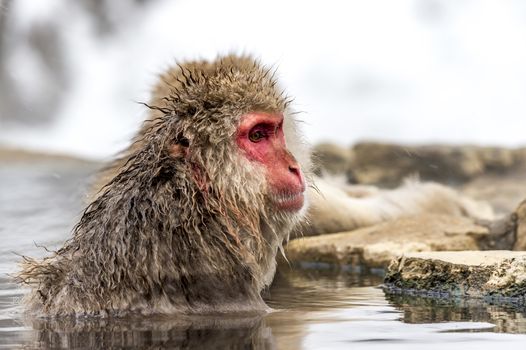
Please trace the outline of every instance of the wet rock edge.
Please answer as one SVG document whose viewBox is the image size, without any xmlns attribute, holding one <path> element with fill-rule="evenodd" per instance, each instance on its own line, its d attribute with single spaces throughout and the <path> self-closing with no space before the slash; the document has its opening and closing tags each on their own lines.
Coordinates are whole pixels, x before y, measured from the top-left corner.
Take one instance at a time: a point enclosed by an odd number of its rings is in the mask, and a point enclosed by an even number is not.
<svg viewBox="0 0 526 350">
<path fill-rule="evenodd" d="M 526 279 L 516 283 L 511 282 L 504 286 L 493 286 L 491 280 L 497 276 L 504 276 L 507 272 L 510 264 L 514 263 L 516 259 L 507 259 L 495 264 L 484 266 L 471 266 L 459 264 L 454 264 L 436 259 L 415 258 L 403 256 L 393 260 L 387 271 L 382 288 L 385 293 L 439 299 L 473 299 L 482 301 L 489 304 L 506 305 L 526 307 Z M 526 261 L 517 262 L 526 268 Z M 404 271 L 410 274 L 404 276 Z"/>
</svg>

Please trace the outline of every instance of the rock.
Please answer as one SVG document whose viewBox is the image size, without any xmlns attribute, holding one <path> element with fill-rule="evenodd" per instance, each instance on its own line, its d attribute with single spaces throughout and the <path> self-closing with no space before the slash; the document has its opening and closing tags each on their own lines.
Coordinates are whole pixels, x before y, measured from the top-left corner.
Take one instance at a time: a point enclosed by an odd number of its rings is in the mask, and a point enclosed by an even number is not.
<svg viewBox="0 0 526 350">
<path fill-rule="evenodd" d="M 351 150 L 331 143 L 323 143 L 316 145 L 313 149 L 313 154 L 314 172 L 318 175 L 322 175 L 323 173 L 327 173 L 331 175 L 340 175 L 347 176 L 351 165 Z"/>
<path fill-rule="evenodd" d="M 390 144 L 372 143 L 358 143 L 353 149 L 355 157 L 353 167 L 353 174 L 359 183 L 374 184 L 380 184 L 392 186 L 398 185 L 403 178 L 417 173 L 422 179 L 436 181 L 451 182 L 468 179 L 483 172 L 483 164 L 473 149 L 456 149 L 446 146 L 406 146 Z"/>
<path fill-rule="evenodd" d="M 516 241 L 514 247 L 513 245 L 513 250 L 517 250 L 524 251 L 526 250 L 526 200 L 524 200 L 519 206 L 516 210 L 514 214 L 515 215 L 517 228 L 516 229 Z"/>
<path fill-rule="evenodd" d="M 90 163 L 97 164 L 97 162 L 80 158 L 73 156 L 61 154 L 41 152 L 15 148 L 13 148 L 6 146 L 0 145 L 0 162 L 5 163 L 32 163 L 37 162 L 42 163 L 46 162 L 47 163 L 51 162 L 62 163 L 68 162 L 77 163 Z"/>
<path fill-rule="evenodd" d="M 375 184 L 387 186 L 397 186 L 407 176 L 418 174 L 421 179 L 450 184 L 461 184 L 485 173 L 506 173 L 522 162 L 521 150 L 492 147 L 434 145 L 418 146 L 409 146 L 368 142 L 356 144 L 353 149 L 353 159 L 352 170 L 353 176 L 358 183 L 365 184 Z"/>
<path fill-rule="evenodd" d="M 396 259 L 390 264 L 385 280 L 387 290 L 400 290 L 423 295 L 439 297 L 464 297 L 483 298 L 501 302 L 524 303 L 526 295 L 526 252 L 500 251 L 448 251 L 446 252 L 429 252 L 406 254 Z"/>
<path fill-rule="evenodd" d="M 288 243 L 285 250 L 288 260 L 295 265 L 303 262 L 326 263 L 338 266 L 350 265 L 386 268 L 392 259 L 405 253 L 452 250 L 479 250 L 482 243 L 488 241 L 491 232 L 487 227 L 475 224 L 470 218 L 431 214 L 422 214 L 417 216 L 401 218 L 348 232 L 295 239 Z"/>
<path fill-rule="evenodd" d="M 474 219 L 477 224 L 485 227 L 489 230 L 489 234 L 479 237 L 478 241 L 479 249 L 482 250 L 508 250 L 513 248 L 516 243 L 517 235 L 517 220 L 515 214 L 507 214 L 509 215 L 504 215 L 497 219 L 490 220 L 478 219 Z"/>
<path fill-rule="evenodd" d="M 526 181 L 523 180 L 526 178 L 526 163 L 522 164 L 519 163 L 508 172 L 500 173 L 494 173 L 490 172 L 483 174 L 464 184 L 458 190 L 463 194 L 474 199 L 486 201 L 492 205 L 496 213 L 510 213 L 514 211 L 522 200 L 526 197 Z"/>
<path fill-rule="evenodd" d="M 522 147 L 522 148 L 517 149 L 515 153 L 516 153 L 516 157 L 519 163 L 524 164 L 526 164 L 526 147 Z"/>
</svg>

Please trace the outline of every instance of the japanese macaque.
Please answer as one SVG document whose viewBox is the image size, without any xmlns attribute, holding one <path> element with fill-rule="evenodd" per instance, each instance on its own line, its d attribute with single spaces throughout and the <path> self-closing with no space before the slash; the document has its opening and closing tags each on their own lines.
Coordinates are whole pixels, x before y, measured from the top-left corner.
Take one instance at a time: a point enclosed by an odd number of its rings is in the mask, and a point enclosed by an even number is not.
<svg viewBox="0 0 526 350">
<path fill-rule="evenodd" d="M 353 198 L 341 189 L 311 175 L 310 149 L 302 140 L 288 99 L 279 88 L 272 72 L 249 57 L 226 56 L 213 62 L 199 61 L 179 65 L 162 76 L 149 105 L 151 114 L 128 149 L 103 174 L 101 188 L 86 208 L 70 239 L 58 251 L 40 261 L 26 257 L 17 280 L 33 288 L 26 298 L 29 311 L 43 315 L 111 315 L 132 312 L 144 314 L 161 313 L 203 313 L 265 311 L 267 307 L 259 293 L 271 283 L 276 269 L 276 255 L 291 232 L 312 234 L 343 231 L 401 216 L 426 211 L 472 216 L 485 215 L 484 209 L 444 187 L 436 184 L 415 184 L 396 191 L 359 190 L 361 198 Z M 304 220 L 311 196 L 314 204 L 307 225 L 298 225 Z"/>
<path fill-rule="evenodd" d="M 406 179 L 405 183 L 398 188 L 390 190 L 382 189 L 372 186 L 347 185 L 330 178 L 326 179 L 314 178 L 313 182 L 318 190 L 309 192 L 310 206 L 306 221 L 295 230 L 294 235 L 306 236 L 347 231 L 406 216 L 430 213 L 468 217 L 481 222 L 495 219 L 493 210 L 489 204 L 477 201 L 462 195 L 452 189 L 437 183 L 427 182 L 422 183 L 414 179 Z"/>
<path fill-rule="evenodd" d="M 25 257 L 18 280 L 33 287 L 27 298 L 28 310 L 43 315 L 104 315 L 131 312 L 144 314 L 159 313 L 203 313 L 264 311 L 268 309 L 259 293 L 272 282 L 276 266 L 276 255 L 284 240 L 305 215 L 308 201 L 306 190 L 309 176 L 308 151 L 298 138 L 288 99 L 278 86 L 271 69 L 263 67 L 250 57 L 227 56 L 211 63 L 203 61 L 191 62 L 175 67 L 164 75 L 149 106 L 154 112 L 138 133 L 134 143 L 112 167 L 113 175 L 85 210 L 70 239 L 54 254 L 40 261 Z M 288 146 L 291 135 L 295 141 Z"/>
</svg>

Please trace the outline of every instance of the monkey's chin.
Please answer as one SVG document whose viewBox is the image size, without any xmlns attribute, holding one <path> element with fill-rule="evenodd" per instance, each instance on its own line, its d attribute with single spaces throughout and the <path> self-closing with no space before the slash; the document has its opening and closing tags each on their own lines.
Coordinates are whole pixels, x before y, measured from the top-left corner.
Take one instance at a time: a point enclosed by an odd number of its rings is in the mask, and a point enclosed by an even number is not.
<svg viewBox="0 0 526 350">
<path fill-rule="evenodd" d="M 305 196 L 304 192 L 299 192 L 297 193 L 284 193 L 276 194 L 272 195 L 271 199 L 276 208 L 281 211 L 294 212 L 298 212 L 304 207 L 305 203 Z"/>
</svg>

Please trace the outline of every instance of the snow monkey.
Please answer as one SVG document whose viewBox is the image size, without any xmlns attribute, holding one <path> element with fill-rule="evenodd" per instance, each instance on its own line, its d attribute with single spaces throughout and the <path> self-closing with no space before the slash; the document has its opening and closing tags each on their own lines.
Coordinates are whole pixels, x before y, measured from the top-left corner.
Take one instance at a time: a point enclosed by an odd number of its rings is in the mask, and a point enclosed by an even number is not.
<svg viewBox="0 0 526 350">
<path fill-rule="evenodd" d="M 151 113 L 128 149 L 103 174 L 99 190 L 85 210 L 70 239 L 57 252 L 40 261 L 26 257 L 17 280 L 33 288 L 26 298 L 29 311 L 43 315 L 151 313 L 177 313 L 264 312 L 267 308 L 259 293 L 272 282 L 276 267 L 276 255 L 291 232 L 308 235 L 349 230 L 402 216 L 428 212 L 478 217 L 491 217 L 491 211 L 441 185 L 413 183 L 392 191 L 369 189 L 357 199 L 340 188 L 310 175 L 310 151 L 302 140 L 288 100 L 279 87 L 271 69 L 262 66 L 250 57 L 225 56 L 213 62 L 202 61 L 190 62 L 172 68 L 162 76 L 149 104 Z M 309 201 L 312 205 L 307 224 L 297 225 L 305 219 Z"/>
<path fill-rule="evenodd" d="M 40 315 L 112 315 L 132 312 L 145 314 L 158 313 L 211 313 L 236 311 L 263 312 L 268 309 L 259 293 L 272 282 L 276 266 L 276 255 L 284 240 L 306 212 L 309 171 L 308 151 L 298 140 L 297 129 L 289 107 L 290 101 L 278 86 L 272 69 L 262 66 L 250 57 L 225 56 L 213 62 L 199 61 L 179 65 L 164 74 L 149 106 L 153 113 L 139 132 L 133 144 L 113 166 L 112 175 L 100 192 L 86 208 L 70 239 L 58 251 L 40 261 L 25 257 L 18 281 L 33 287 L 27 298 L 28 310 Z M 288 148 L 291 135 L 295 141 Z"/>
</svg>

